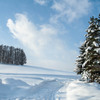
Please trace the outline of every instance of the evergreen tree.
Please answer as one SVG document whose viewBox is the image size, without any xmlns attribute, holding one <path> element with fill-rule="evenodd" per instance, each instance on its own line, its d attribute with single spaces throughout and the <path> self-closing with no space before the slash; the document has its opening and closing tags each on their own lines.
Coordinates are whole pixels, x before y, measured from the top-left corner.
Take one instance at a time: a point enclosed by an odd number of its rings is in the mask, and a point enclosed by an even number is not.
<svg viewBox="0 0 100 100">
<path fill-rule="evenodd" d="M 11 64 L 22 65 L 26 63 L 26 56 L 23 50 L 19 48 L 15 48 L 11 46 L 10 47 L 5 45 L 3 46 L 4 45 L 0 45 L 0 63 L 9 64 Z"/>
<path fill-rule="evenodd" d="M 83 72 L 82 66 L 85 60 L 84 56 L 86 55 L 84 55 L 85 49 L 85 44 L 81 44 L 83 45 L 80 47 L 80 55 L 78 57 L 76 61 L 76 63 L 77 69 L 76 67 L 75 71 L 77 74 L 82 74 Z"/>
<path fill-rule="evenodd" d="M 10 46 L 9 57 L 9 64 L 14 64 L 14 47 Z"/>
<path fill-rule="evenodd" d="M 20 64 L 22 65 L 26 63 L 26 56 L 23 50 L 21 50 L 20 57 Z"/>
<path fill-rule="evenodd" d="M 76 71 L 79 67 L 81 71 L 79 74 L 82 74 L 82 79 L 86 80 L 90 82 L 95 82 L 93 81 L 100 82 L 100 16 L 99 14 L 99 18 L 97 18 L 91 17 L 90 20 L 89 24 L 90 24 L 86 32 L 88 33 L 85 35 L 86 39 L 85 43 L 84 41 L 84 46 L 82 47 L 81 45 L 80 52 L 81 50 L 80 55 L 82 55 L 77 58 L 82 58 L 77 61 L 78 64 L 76 65 L 78 65 L 76 69 Z M 78 66 L 80 65 L 81 67 Z"/>
<path fill-rule="evenodd" d="M 0 46 L 0 61 L 2 64 L 2 50 L 3 46 L 1 44 Z"/>
</svg>

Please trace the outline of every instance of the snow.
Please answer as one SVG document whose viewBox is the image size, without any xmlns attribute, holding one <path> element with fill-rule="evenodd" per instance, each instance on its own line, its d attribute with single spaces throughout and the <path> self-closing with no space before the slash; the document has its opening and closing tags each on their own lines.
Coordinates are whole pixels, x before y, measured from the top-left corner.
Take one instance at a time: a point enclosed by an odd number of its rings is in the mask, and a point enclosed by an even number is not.
<svg viewBox="0 0 100 100">
<path fill-rule="evenodd" d="M 100 27 L 98 27 L 98 30 L 100 30 Z"/>
<path fill-rule="evenodd" d="M 37 85 L 33 86 L 29 85 L 22 81 L 16 80 L 13 79 L 13 82 L 11 78 L 10 80 L 8 79 L 7 78 L 8 83 L 3 84 L 2 82 L 0 85 L 0 90 L 3 90 L 1 91 L 0 92 L 0 100 L 2 99 L 7 100 L 8 100 L 9 97 L 10 100 L 14 100 L 15 98 L 15 100 L 19 98 L 19 99 L 24 100 L 24 99 L 27 100 L 34 100 L 32 99 L 39 100 L 44 100 L 42 99 L 49 100 L 47 99 L 51 98 L 51 100 L 54 98 L 55 93 L 59 88 L 63 86 L 63 83 L 59 82 L 61 81 L 52 80 L 48 80 L 44 81 Z M 19 84 L 14 84 L 17 83 Z"/>
<path fill-rule="evenodd" d="M 100 38 L 100 36 L 94 38 L 97 39 L 99 40 Z"/>
<path fill-rule="evenodd" d="M 72 72 L 61 71 L 52 69 L 47 69 L 42 67 L 30 66 L 24 66 L 8 65 L 0 64 L 0 100 L 100 100 L 97 98 L 100 98 L 99 93 L 100 95 L 100 88 L 98 84 L 94 83 L 95 84 L 89 83 L 85 83 L 77 80 L 81 77 L 77 76 L 76 75 L 76 74 Z"/>
<path fill-rule="evenodd" d="M 93 42 L 94 46 L 99 47 L 99 44 L 94 41 Z"/>
<path fill-rule="evenodd" d="M 95 51 L 100 54 L 100 48 L 96 48 Z"/>
<path fill-rule="evenodd" d="M 85 53 L 87 54 L 88 51 L 92 49 L 93 48 L 89 46 L 85 51 L 87 51 Z"/>
<path fill-rule="evenodd" d="M 91 30 L 92 29 L 88 29 L 87 32 L 89 33 Z"/>
<path fill-rule="evenodd" d="M 90 60 L 86 60 L 83 64 L 82 67 L 84 68 L 88 62 Z"/>
<path fill-rule="evenodd" d="M 89 32 L 94 33 L 96 31 L 90 28 L 88 28 L 87 30 L 88 34 Z"/>
<path fill-rule="evenodd" d="M 70 72 L 62 71 L 51 69 L 47 69 L 42 67 L 30 66 L 26 65 L 24 66 L 8 65 L 0 64 L 0 96 L 0 100 L 66 100 L 66 88 L 64 89 L 65 93 L 63 95 L 63 87 L 65 87 L 65 84 L 69 82 L 72 79 L 76 79 L 79 77 L 75 76 L 75 73 Z"/>
<path fill-rule="evenodd" d="M 94 31 L 95 30 L 91 30 L 92 34 Z"/>
<path fill-rule="evenodd" d="M 100 100 L 100 85 L 95 83 L 86 83 L 76 80 L 78 81 L 73 81 L 68 85 L 67 90 L 67 100 Z"/>
<path fill-rule="evenodd" d="M 50 69 L 36 66 L 24 65 L 25 66 L 17 65 L 12 65 L 0 64 L 0 73 L 4 73 L 8 74 L 12 73 L 13 74 L 61 74 L 65 75 L 67 73 L 68 74 L 72 74 L 72 73 L 64 71 L 54 69 Z M 6 70 L 5 71 L 5 69 L 6 69 Z"/>
</svg>

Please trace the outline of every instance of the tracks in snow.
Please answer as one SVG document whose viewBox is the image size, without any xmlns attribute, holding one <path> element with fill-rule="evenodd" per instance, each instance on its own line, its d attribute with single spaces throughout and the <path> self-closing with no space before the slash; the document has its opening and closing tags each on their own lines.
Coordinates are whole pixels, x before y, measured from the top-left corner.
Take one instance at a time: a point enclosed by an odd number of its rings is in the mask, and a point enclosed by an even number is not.
<svg viewBox="0 0 100 100">
<path fill-rule="evenodd" d="M 3 98 L 1 93 L 0 96 L 0 100 L 9 100 L 7 99 L 12 100 L 66 100 L 66 88 L 68 84 L 64 84 L 67 82 L 68 83 L 71 77 L 72 78 L 73 76 L 56 75 L 51 75 L 51 76 L 47 74 L 46 76 L 46 74 L 40 75 L 34 74 L 30 75 L 29 73 L 29 75 L 25 74 L 26 75 L 22 74 L 14 74 L 0 73 L 2 78 L 4 77 L 6 80 L 5 84 L 0 84 L 3 85 L 3 88 L 7 87 L 7 90 L 4 91 L 7 91 L 2 94 L 6 95 L 6 93 L 7 95 L 7 97 Z M 27 85 L 28 82 L 26 82 L 30 80 L 32 83 L 36 83 L 38 79 L 40 81 L 39 83 L 32 85 Z M 25 79 L 29 79 L 29 80 L 28 80 L 26 81 Z M 9 94 L 7 94 L 8 92 L 9 92 Z M 35 77 L 35 81 L 34 79 Z M 9 88 L 9 91 L 8 90 Z"/>
</svg>

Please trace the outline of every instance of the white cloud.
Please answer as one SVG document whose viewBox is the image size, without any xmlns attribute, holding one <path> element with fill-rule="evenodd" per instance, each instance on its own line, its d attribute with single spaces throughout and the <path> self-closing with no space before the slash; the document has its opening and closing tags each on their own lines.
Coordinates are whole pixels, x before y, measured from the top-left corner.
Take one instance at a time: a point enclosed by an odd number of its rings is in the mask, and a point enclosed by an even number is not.
<svg viewBox="0 0 100 100">
<path fill-rule="evenodd" d="M 12 19 L 8 19 L 8 21 L 7 25 L 9 28 L 11 32 L 12 34 L 13 32 L 14 37 L 21 41 L 22 43 L 28 46 L 33 50 L 34 50 L 34 51 L 36 55 L 40 55 L 40 53 L 48 43 L 52 41 L 52 36 L 56 35 L 57 32 L 58 31 L 51 26 L 49 25 L 42 25 L 38 27 L 35 26 L 34 23 L 33 23 L 30 21 L 28 19 L 25 15 L 21 14 L 16 14 L 16 20 L 14 23 Z"/>
<path fill-rule="evenodd" d="M 72 69 L 74 65 L 74 61 L 77 54 L 76 51 L 71 51 L 73 50 L 68 49 L 68 47 L 63 44 L 61 39 L 58 37 L 59 31 L 60 30 L 49 24 L 47 25 L 35 25 L 33 22 L 29 21 L 26 15 L 20 14 L 16 14 L 16 19 L 14 22 L 12 19 L 8 19 L 7 25 L 10 31 L 16 39 L 18 39 L 25 47 L 31 49 L 28 51 L 32 53 L 33 58 L 31 58 L 31 62 L 35 65 L 42 66 L 44 66 L 52 68 L 52 67 L 57 68 L 62 70 L 62 66 L 63 68 L 64 69 Z M 72 56 L 69 55 L 71 54 Z M 67 66 L 69 67 L 66 67 Z"/>
<path fill-rule="evenodd" d="M 41 5 L 45 5 L 47 1 L 48 0 L 34 0 L 35 2 Z"/>
<path fill-rule="evenodd" d="M 57 11 L 57 12 L 52 18 L 51 16 L 51 21 L 54 22 L 55 21 L 56 22 L 60 19 L 67 22 L 71 22 L 74 21 L 74 20 L 79 18 L 83 16 L 84 15 L 88 14 L 89 10 L 90 10 L 91 4 L 89 1 L 90 0 L 58 0 L 60 1 L 56 0 L 55 0 L 53 5 L 52 8 L 53 9 Z"/>
</svg>

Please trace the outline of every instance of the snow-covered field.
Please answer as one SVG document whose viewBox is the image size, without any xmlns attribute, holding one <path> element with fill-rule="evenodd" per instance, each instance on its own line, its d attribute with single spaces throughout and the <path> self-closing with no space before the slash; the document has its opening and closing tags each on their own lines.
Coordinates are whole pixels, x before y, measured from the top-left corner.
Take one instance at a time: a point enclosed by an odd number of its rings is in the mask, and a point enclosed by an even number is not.
<svg viewBox="0 0 100 100">
<path fill-rule="evenodd" d="M 97 84 L 89 83 L 91 84 L 84 83 L 77 80 L 79 78 L 74 73 L 63 71 L 56 70 L 43 68 L 41 67 L 30 66 L 26 65 L 24 66 L 8 65 L 0 64 L 0 100 L 100 100 L 100 95 L 99 97 L 100 92 L 99 85 Z"/>
<path fill-rule="evenodd" d="M 68 91 L 67 94 L 67 99 L 65 100 L 100 100 L 100 85 L 96 83 L 87 83 L 83 82 L 76 80 L 78 81 L 74 80 L 76 81 L 73 81 L 68 85 L 67 90 Z"/>
</svg>

